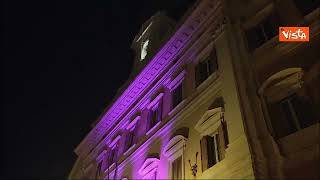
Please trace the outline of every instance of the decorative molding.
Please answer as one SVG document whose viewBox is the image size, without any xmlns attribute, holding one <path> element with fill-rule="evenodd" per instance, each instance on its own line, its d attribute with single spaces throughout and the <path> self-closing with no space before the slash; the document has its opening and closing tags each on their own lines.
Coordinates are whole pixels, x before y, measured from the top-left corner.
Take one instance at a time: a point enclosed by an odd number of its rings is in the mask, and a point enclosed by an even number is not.
<svg viewBox="0 0 320 180">
<path fill-rule="evenodd" d="M 107 150 L 103 150 L 98 156 L 96 159 L 96 162 L 98 162 L 102 161 L 106 154 L 107 154 Z"/>
<path fill-rule="evenodd" d="M 303 81 L 303 77 L 304 73 L 302 69 L 303 68 L 289 68 L 287 69 L 286 69 L 276 73 L 267 79 L 262 85 L 259 89 L 258 92 L 259 94 L 264 96 L 267 98 L 268 102 L 274 102 L 283 98 L 289 95 L 293 92 L 302 87 Z"/>
<path fill-rule="evenodd" d="M 149 135 L 154 129 L 158 128 L 159 124 L 160 126 L 161 121 L 158 122 L 150 129 L 146 132 L 146 135 Z"/>
<path fill-rule="evenodd" d="M 113 149 L 114 148 L 116 143 L 121 139 L 121 135 L 118 135 L 118 137 L 117 135 L 109 145 L 109 147 Z"/>
<path fill-rule="evenodd" d="M 131 150 L 135 148 L 136 144 L 134 144 L 123 153 L 125 156 L 129 154 L 131 151 Z"/>
<path fill-rule="evenodd" d="M 218 107 L 213 109 L 207 110 L 198 122 L 195 127 L 195 129 L 202 135 L 200 136 L 205 136 L 207 135 L 212 136 L 216 130 L 217 130 L 221 123 L 221 121 L 223 117 L 224 111 L 222 107 Z"/>
<path fill-rule="evenodd" d="M 132 130 L 133 130 L 136 124 L 141 118 L 141 116 L 139 116 L 135 117 L 127 126 L 126 129 L 131 131 Z"/>
<path fill-rule="evenodd" d="M 91 152 L 94 147 L 98 144 L 114 124 L 119 121 L 124 114 L 133 106 L 136 101 L 153 83 L 157 79 L 158 75 L 164 72 L 171 64 L 180 53 L 182 49 L 186 48 L 193 35 L 211 16 L 211 14 L 221 7 L 221 1 L 215 1 L 205 0 L 197 6 L 197 7 L 178 29 L 175 33 L 152 59 L 149 63 L 131 83 L 126 90 L 122 93 L 108 110 L 104 114 L 96 125 L 77 147 L 75 151 L 78 155 L 84 156 Z"/>
<path fill-rule="evenodd" d="M 186 143 L 187 139 L 187 138 L 181 135 L 176 135 L 178 136 L 174 136 L 167 144 L 164 148 L 164 155 L 171 161 L 173 161 L 180 156 L 182 156 L 183 152 L 183 149 Z"/>
<path fill-rule="evenodd" d="M 159 95 L 155 98 L 153 98 L 155 99 L 151 101 L 147 107 L 147 109 L 151 109 L 156 108 L 161 99 L 164 95 L 164 93 L 159 93 Z"/>
<path fill-rule="evenodd" d="M 180 84 L 181 84 L 185 77 L 186 71 L 184 70 L 178 74 L 175 78 L 175 79 L 172 80 L 167 86 L 170 91 L 172 91 Z"/>
<path fill-rule="evenodd" d="M 139 168 L 138 172 L 143 178 L 144 179 L 150 179 L 150 177 L 152 177 L 157 170 L 158 169 L 159 161 L 161 161 L 157 158 L 147 158 L 140 169 Z"/>
<path fill-rule="evenodd" d="M 162 120 L 168 123 L 163 123 L 163 126 L 159 127 L 159 130 L 157 131 L 145 140 L 140 146 L 136 147 L 132 150 L 136 152 L 135 153 L 131 153 L 129 158 L 125 158 L 118 166 L 119 168 L 123 168 L 125 167 L 127 163 L 133 163 L 134 159 L 138 159 L 141 158 L 140 153 L 138 152 L 142 152 L 144 151 L 148 148 L 150 144 L 156 142 L 158 137 L 164 136 L 168 131 L 168 128 L 171 128 L 175 123 L 184 121 L 183 120 L 183 119 L 191 115 L 196 110 L 199 105 L 205 102 L 208 103 L 207 101 L 216 97 L 219 92 L 221 88 L 221 79 L 217 79 L 215 80 L 209 81 L 211 86 L 210 87 L 203 90 L 203 91 L 199 92 L 199 94 L 195 93 L 187 98 L 185 103 L 184 103 L 182 108 L 184 109 L 183 111 L 179 111 L 172 114 L 166 119 Z M 171 120 L 173 119 L 177 119 L 175 121 Z"/>
</svg>

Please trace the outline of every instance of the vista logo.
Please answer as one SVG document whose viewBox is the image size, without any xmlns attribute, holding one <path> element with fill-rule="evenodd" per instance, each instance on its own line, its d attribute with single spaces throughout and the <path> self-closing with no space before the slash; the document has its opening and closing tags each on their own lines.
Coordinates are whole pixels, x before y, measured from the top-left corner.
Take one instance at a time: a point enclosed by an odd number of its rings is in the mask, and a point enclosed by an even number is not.
<svg viewBox="0 0 320 180">
<path fill-rule="evenodd" d="M 279 27 L 279 41 L 282 42 L 309 42 L 309 27 Z"/>
</svg>

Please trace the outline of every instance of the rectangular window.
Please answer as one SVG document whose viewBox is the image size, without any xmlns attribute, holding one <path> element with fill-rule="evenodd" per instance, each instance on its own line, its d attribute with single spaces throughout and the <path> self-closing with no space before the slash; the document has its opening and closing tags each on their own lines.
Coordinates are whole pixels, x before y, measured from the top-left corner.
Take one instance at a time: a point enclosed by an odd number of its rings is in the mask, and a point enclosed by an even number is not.
<svg viewBox="0 0 320 180">
<path fill-rule="evenodd" d="M 134 130 L 136 129 L 132 129 L 127 135 L 126 140 L 126 150 L 128 150 L 131 146 L 135 144 L 135 131 Z"/>
<path fill-rule="evenodd" d="M 214 72 L 218 69 L 218 66 L 216 52 L 215 48 L 213 48 L 213 49 L 208 57 L 204 60 L 200 62 L 199 63 L 195 68 L 195 73 L 196 86 L 198 86 L 203 82 Z"/>
<path fill-rule="evenodd" d="M 162 117 L 162 100 L 160 100 L 156 106 L 150 109 L 149 113 L 148 114 L 148 123 L 147 127 L 148 127 L 147 129 L 148 131 L 154 127 L 157 123 L 161 121 Z"/>
<path fill-rule="evenodd" d="M 296 94 L 294 94 L 285 98 L 277 103 L 270 105 L 269 108 L 271 119 L 272 126 L 276 137 L 279 138 L 284 137 L 301 129 L 308 127 L 317 122 L 316 111 L 314 107 L 313 103 L 306 98 L 300 97 Z"/>
<path fill-rule="evenodd" d="M 182 92 L 182 84 L 179 84 L 172 92 L 172 109 L 178 105 L 182 100 L 183 99 Z"/>
<path fill-rule="evenodd" d="M 319 8 L 320 6 L 320 0 L 293 0 L 296 6 L 304 16 L 307 15 L 317 8 Z"/>
<path fill-rule="evenodd" d="M 213 166 L 220 161 L 225 158 L 225 150 L 227 143 L 225 139 L 222 124 L 218 129 L 218 133 L 212 136 L 204 136 L 200 141 L 201 148 L 201 152 L 202 170 L 204 171 L 209 168 Z"/>
<path fill-rule="evenodd" d="M 117 154 L 118 150 L 116 149 L 118 149 L 116 146 L 115 148 L 111 150 L 108 158 L 108 162 L 109 162 L 108 166 L 110 166 L 117 161 Z"/>
<path fill-rule="evenodd" d="M 278 34 L 278 29 L 280 25 L 280 19 L 276 12 L 272 12 L 270 15 L 265 18 L 259 23 L 256 26 L 252 27 L 245 32 L 247 38 L 248 46 L 249 50 L 252 51 L 259 47 L 266 42 L 274 37 Z"/>
<path fill-rule="evenodd" d="M 181 156 L 179 157 L 172 162 L 172 179 L 182 179 L 182 158 Z"/>
<path fill-rule="evenodd" d="M 96 173 L 95 179 L 101 179 L 102 177 L 102 162 L 101 160 L 98 164 L 97 168 Z"/>
</svg>

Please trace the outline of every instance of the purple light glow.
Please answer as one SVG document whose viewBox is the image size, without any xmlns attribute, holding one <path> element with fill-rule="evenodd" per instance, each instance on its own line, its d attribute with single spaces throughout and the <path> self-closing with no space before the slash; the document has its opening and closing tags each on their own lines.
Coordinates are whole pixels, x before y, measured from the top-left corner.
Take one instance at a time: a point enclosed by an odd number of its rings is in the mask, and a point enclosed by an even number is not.
<svg viewBox="0 0 320 180">
<path fill-rule="evenodd" d="M 185 48 L 187 43 L 191 38 L 190 34 L 191 34 L 198 28 L 200 24 L 195 22 L 194 16 L 190 16 L 180 28 L 176 32 L 170 39 L 153 58 L 149 63 L 142 71 L 122 94 L 113 105 L 105 114 L 98 123 L 95 127 L 86 137 L 74 151 L 78 154 L 86 154 L 93 148 L 94 148 L 115 121 L 117 121 L 125 113 L 142 94 L 155 80 L 157 76 L 163 72 L 171 63 L 174 59 L 180 52 L 181 49 Z M 208 3 L 202 3 L 205 5 Z M 197 14 L 197 11 L 193 12 Z M 191 29 L 188 27 L 194 27 Z"/>
<path fill-rule="evenodd" d="M 171 103 L 169 98 L 162 92 L 154 99 L 150 103 L 150 97 L 144 97 L 146 92 L 151 92 L 152 86 L 160 74 L 169 73 L 168 68 L 179 54 L 187 45 L 191 38 L 191 36 L 201 25 L 201 21 L 207 18 L 212 13 L 207 13 L 206 17 L 202 17 L 199 21 L 195 19 L 200 10 L 207 11 L 213 11 L 212 7 L 208 5 L 210 1 L 205 1 L 205 3 L 201 3 L 193 13 L 188 17 L 184 23 L 152 59 L 136 78 L 134 79 L 128 87 L 114 103 L 105 113 L 96 126 L 90 132 L 80 144 L 75 151 L 79 156 L 95 157 L 96 150 L 100 148 L 104 145 L 108 145 L 111 149 L 120 141 L 121 135 L 117 135 L 115 139 L 111 139 L 119 130 L 119 128 L 130 130 L 137 124 L 141 129 L 145 129 L 146 125 L 146 121 L 139 121 L 145 117 L 148 109 L 152 109 L 162 98 L 163 104 L 167 105 Z M 140 147 L 134 146 L 124 154 L 123 161 L 119 163 L 117 171 L 117 179 L 126 176 L 135 179 L 140 179 L 146 176 L 146 171 L 151 172 L 157 172 L 157 178 L 166 179 L 169 177 L 169 158 L 164 156 L 166 147 L 173 132 L 173 124 L 176 117 L 171 117 L 170 122 L 161 121 L 154 127 L 146 133 L 141 131 L 137 132 L 141 137 L 145 136 L 145 141 L 142 145 L 138 143 Z M 170 78 L 164 79 L 162 83 L 170 90 L 174 89 L 184 78 L 186 71 L 184 70 L 172 80 Z M 142 97 L 138 108 L 142 109 L 141 114 L 130 122 L 127 120 L 131 118 L 124 117 L 127 113 L 133 111 L 135 103 Z M 161 152 L 158 158 L 149 158 L 148 153 Z M 108 132 L 113 125 L 120 120 L 122 122 L 126 121 L 124 127 L 123 123 Z M 110 168 L 110 177 L 113 177 L 115 168 Z M 151 144 L 159 148 L 150 150 Z M 151 163 L 149 168 L 146 168 L 149 162 Z M 166 122 L 165 126 L 161 127 L 164 123 L 161 122 Z M 160 127 L 160 131 L 154 131 Z M 126 167 L 127 163 L 129 163 L 130 167 Z M 172 72 L 178 69 L 173 68 Z M 166 116 L 169 114 L 166 111 Z M 123 174 L 129 172 L 129 174 Z"/>
</svg>

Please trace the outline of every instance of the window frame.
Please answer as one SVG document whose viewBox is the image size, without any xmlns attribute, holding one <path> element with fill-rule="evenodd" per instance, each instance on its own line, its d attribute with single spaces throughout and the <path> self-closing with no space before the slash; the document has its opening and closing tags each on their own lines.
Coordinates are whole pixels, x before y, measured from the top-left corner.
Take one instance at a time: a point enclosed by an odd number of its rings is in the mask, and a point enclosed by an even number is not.
<svg viewBox="0 0 320 180">
<path fill-rule="evenodd" d="M 137 135 L 138 137 L 137 130 L 138 122 L 140 121 L 141 117 L 139 114 L 138 116 L 137 116 L 127 125 L 126 129 L 127 133 L 125 137 L 126 137 L 125 142 L 125 150 L 124 155 L 127 155 L 130 150 L 134 148 L 137 142 Z M 128 142 L 128 135 L 132 135 L 130 134 L 134 134 L 132 141 L 130 146 L 129 147 L 127 140 Z"/>
<path fill-rule="evenodd" d="M 146 135 L 148 135 L 155 129 L 159 126 L 162 121 L 163 113 L 163 99 L 164 93 L 159 93 L 157 97 L 152 101 L 151 101 L 147 107 L 148 112 L 147 115 L 146 122 L 147 120 L 146 127 Z M 156 120 L 152 127 L 151 123 L 154 116 Z M 151 115 L 152 112 L 152 117 Z"/>
<path fill-rule="evenodd" d="M 267 126 L 270 133 L 276 140 L 280 140 L 289 136 L 296 133 L 302 129 L 291 130 L 293 131 L 289 133 L 290 129 L 287 129 L 288 132 L 284 133 L 286 135 L 282 135 L 277 128 L 285 128 L 280 124 L 274 124 L 278 121 L 272 115 L 272 111 L 276 110 L 281 112 L 281 116 L 285 116 L 287 112 L 276 106 L 281 106 L 281 102 L 289 98 L 294 94 L 297 94 L 305 88 L 306 88 L 306 84 L 304 83 L 305 77 L 303 69 L 300 67 L 296 67 L 292 68 L 287 68 L 272 74 L 271 76 L 264 81 L 258 91 L 261 99 Z M 286 119 L 287 123 L 294 123 L 285 117 L 281 117 Z M 313 124 L 303 128 L 301 129 L 307 128 Z M 314 115 L 317 117 L 317 114 Z"/>
<path fill-rule="evenodd" d="M 195 65 L 194 70 L 194 83 L 196 88 L 200 87 L 209 77 L 219 70 L 219 66 L 217 52 L 215 45 L 213 45 L 207 53 L 206 56 L 202 57 Z M 205 74 L 200 70 L 202 69 L 206 69 Z"/>
<path fill-rule="evenodd" d="M 170 172 L 171 170 L 170 174 L 171 178 L 169 179 L 181 179 L 183 178 L 183 159 L 182 155 L 176 158 L 172 161 L 170 163 Z M 180 170 L 181 176 L 182 177 L 177 177 L 175 178 L 174 175 L 175 174 L 179 174 L 179 170 Z M 178 164 L 177 168 L 174 168 L 175 163 L 177 166 Z M 180 160 L 177 162 L 175 161 Z M 180 169 L 179 168 L 180 165 Z M 178 171 L 175 171 L 176 170 Z"/>
<path fill-rule="evenodd" d="M 168 143 L 164 146 L 164 150 L 163 155 L 168 159 L 169 163 L 169 174 L 171 180 L 173 177 L 173 165 L 172 163 L 177 159 L 181 157 L 181 178 L 183 179 L 185 175 L 185 161 L 184 163 L 185 158 L 184 154 L 186 143 L 188 139 L 189 138 L 185 137 L 186 135 L 179 134 L 171 138 Z"/>
</svg>

